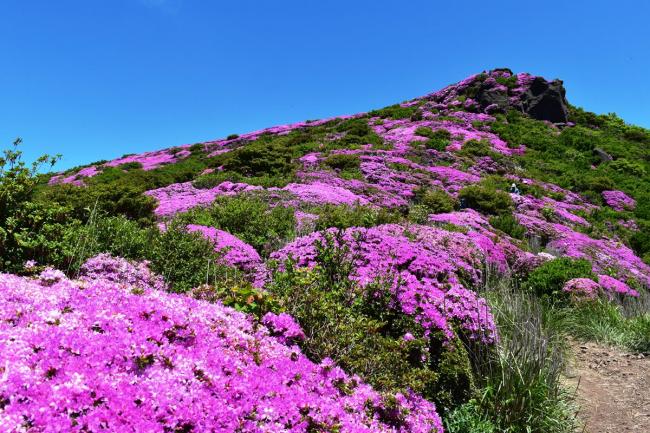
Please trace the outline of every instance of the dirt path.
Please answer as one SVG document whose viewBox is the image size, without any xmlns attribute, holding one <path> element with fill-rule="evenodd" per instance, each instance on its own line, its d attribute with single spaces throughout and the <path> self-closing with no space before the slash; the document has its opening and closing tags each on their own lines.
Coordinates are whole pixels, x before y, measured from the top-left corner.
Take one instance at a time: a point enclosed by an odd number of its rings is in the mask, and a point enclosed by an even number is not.
<svg viewBox="0 0 650 433">
<path fill-rule="evenodd" d="M 577 402 L 580 406 L 579 417 L 585 424 L 585 433 L 623 433 L 627 432 L 650 433 L 650 356 L 633 355 L 591 343 L 575 344 L 574 346 L 575 361 L 574 366 L 569 373 L 570 381 L 574 386 L 579 383 L 577 391 Z"/>
</svg>

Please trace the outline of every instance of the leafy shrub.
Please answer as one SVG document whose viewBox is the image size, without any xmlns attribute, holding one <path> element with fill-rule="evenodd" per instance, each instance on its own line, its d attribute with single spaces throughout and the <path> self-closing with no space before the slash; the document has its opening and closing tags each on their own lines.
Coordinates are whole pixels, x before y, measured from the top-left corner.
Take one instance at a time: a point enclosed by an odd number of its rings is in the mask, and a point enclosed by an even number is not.
<svg viewBox="0 0 650 433">
<path fill-rule="evenodd" d="M 445 129 L 440 129 L 432 132 L 429 136 L 429 138 L 424 144 L 427 149 L 432 149 L 440 151 L 444 151 L 450 143 L 451 138 L 451 134 Z"/>
<path fill-rule="evenodd" d="M 332 154 L 325 159 L 324 163 L 328 166 L 338 171 L 340 177 L 347 179 L 362 179 L 363 176 L 360 170 L 360 160 L 359 155 L 349 154 Z"/>
<path fill-rule="evenodd" d="M 265 139 L 264 137 L 245 145 L 234 150 L 220 155 L 215 158 L 214 166 L 223 166 L 224 170 L 235 172 L 247 177 L 254 177 L 263 175 L 267 175 L 279 177 L 287 177 L 292 175 L 295 169 L 295 165 L 292 160 L 296 157 L 294 150 L 270 139 Z"/>
<path fill-rule="evenodd" d="M 118 169 L 127 171 L 132 170 L 138 169 L 142 169 L 142 164 L 139 162 L 128 162 L 117 166 Z"/>
<path fill-rule="evenodd" d="M 413 199 L 415 203 L 424 206 L 429 212 L 434 214 L 452 212 L 457 204 L 454 198 L 452 197 L 444 191 L 439 189 L 433 189 L 422 187 L 415 190 Z"/>
<path fill-rule="evenodd" d="M 624 158 L 620 158 L 608 164 L 614 170 L 621 173 L 629 174 L 633 176 L 644 177 L 647 173 L 645 169 L 640 163 L 630 161 Z"/>
<path fill-rule="evenodd" d="M 524 145 L 533 149 L 544 150 L 552 149 L 557 147 L 557 140 L 551 128 L 543 122 L 528 118 L 516 111 L 509 111 L 506 117 L 498 116 L 498 121 L 491 124 L 492 131 L 500 136 L 503 140 L 507 141 L 509 146 L 515 148 Z"/>
<path fill-rule="evenodd" d="M 594 280 L 595 276 L 592 271 L 592 267 L 590 262 L 584 259 L 572 259 L 567 257 L 563 257 L 548 261 L 532 271 L 526 281 L 525 286 L 531 289 L 540 296 L 547 296 L 556 297 L 562 295 L 562 289 L 565 283 L 570 280 L 576 278 L 590 278 Z"/>
<path fill-rule="evenodd" d="M 496 156 L 490 144 L 487 140 L 469 140 L 463 144 L 461 149 L 458 153 L 459 155 L 466 156 L 480 157 L 481 156 Z"/>
<path fill-rule="evenodd" d="M 288 240 L 293 239 L 295 228 L 294 209 L 281 206 L 272 207 L 260 197 L 251 195 L 241 195 L 232 197 L 218 197 L 209 208 L 195 209 L 179 217 L 185 222 L 214 227 L 228 232 L 254 247 L 257 251 L 265 257 Z"/>
<path fill-rule="evenodd" d="M 234 269 L 219 265 L 219 255 L 215 253 L 213 244 L 199 234 L 186 232 L 183 222 L 171 222 L 165 231 L 160 231 L 155 227 L 142 228 L 138 224 L 123 217 L 106 217 L 98 216 L 91 218 L 86 225 L 72 228 L 65 237 L 67 257 L 59 266 L 63 266 L 74 275 L 84 261 L 100 253 L 104 253 L 135 260 L 149 260 L 151 269 L 164 277 L 173 292 L 186 292 L 191 289 L 207 283 L 214 285 L 222 281 L 227 274 L 235 275 Z"/>
<path fill-rule="evenodd" d="M 559 140 L 560 144 L 569 147 L 586 152 L 590 152 L 601 145 L 600 140 L 600 136 L 593 131 L 587 128 L 577 126 L 572 128 L 566 128 L 560 133 Z"/>
<path fill-rule="evenodd" d="M 239 138 L 239 135 L 237 134 L 231 134 L 226 137 L 227 140 L 233 140 Z"/>
<path fill-rule="evenodd" d="M 152 223 L 155 219 L 153 212 L 156 206 L 155 200 L 143 194 L 142 188 L 130 182 L 119 181 L 95 184 L 87 187 L 80 187 L 68 184 L 55 185 L 42 191 L 37 200 L 45 203 L 54 202 L 70 208 L 70 215 L 74 218 L 85 222 L 93 211 L 112 216 L 122 215 L 132 220 L 145 224 Z"/>
<path fill-rule="evenodd" d="M 516 239 L 523 239 L 526 232 L 526 228 L 521 225 L 513 215 L 509 214 L 494 216 L 489 219 L 490 224 L 495 228 L 503 232 Z"/>
<path fill-rule="evenodd" d="M 341 170 L 358 170 L 360 166 L 360 160 L 359 155 L 351 154 L 332 154 L 325 159 L 324 163 L 328 166 L 334 169 Z"/>
<path fill-rule="evenodd" d="M 358 118 L 354 119 L 349 119 L 342 122 L 336 126 L 336 131 L 344 133 L 344 136 L 336 141 L 337 148 L 344 148 L 351 149 L 358 148 L 363 145 L 371 144 L 375 147 L 384 145 L 383 141 L 372 129 L 369 125 L 366 118 Z"/>
<path fill-rule="evenodd" d="M 497 428 L 482 411 L 475 401 L 471 401 L 462 405 L 455 409 L 444 418 L 445 431 L 449 433 L 493 433 L 497 432 Z"/>
<path fill-rule="evenodd" d="M 351 227 L 371 227 L 383 224 L 400 222 L 401 216 L 398 211 L 384 208 L 375 208 L 367 206 L 331 205 L 325 205 L 317 208 L 310 209 L 311 212 L 320 216 L 316 221 L 315 230 L 319 231 L 332 227 L 340 229 L 345 229 Z"/>
<path fill-rule="evenodd" d="M 512 211 L 514 205 L 509 194 L 504 191 L 497 190 L 484 185 L 471 185 L 462 189 L 459 193 L 459 199 L 464 202 L 467 207 L 489 214 L 502 214 Z"/>
<path fill-rule="evenodd" d="M 65 213 L 65 208 L 42 205 L 37 205 L 32 202 L 39 178 L 37 174 L 43 165 L 47 165 L 51 167 L 58 161 L 59 156 L 43 155 L 28 165 L 22 158 L 22 153 L 18 148 L 22 141 L 19 137 L 13 143 L 12 147 L 3 151 L 0 161 L 0 259 L 0 270 L 13 271 L 22 268 L 22 261 L 32 256 L 44 253 L 43 249 L 49 250 L 51 246 L 42 229 L 50 231 L 49 235 L 54 235 L 60 231 L 61 213 Z"/>
<path fill-rule="evenodd" d="M 416 106 L 403 107 L 399 104 L 395 104 L 378 110 L 374 110 L 369 113 L 370 117 L 390 118 L 395 120 L 402 119 L 410 118 L 417 111 L 418 107 Z"/>
<path fill-rule="evenodd" d="M 317 248 L 317 266 L 310 270 L 292 268 L 289 263 L 286 272 L 276 272 L 269 289 L 281 306 L 299 322 L 306 336 L 300 347 L 307 356 L 316 361 L 329 356 L 346 371 L 359 375 L 378 390 L 388 392 L 412 390 L 435 402 L 438 410 L 446 411 L 468 400 L 472 392 L 473 382 L 468 356 L 463 346 L 457 340 L 449 346 L 442 345 L 436 336 L 425 337 L 423 328 L 410 317 L 399 312 L 392 303 L 390 291 L 381 281 L 362 288 L 348 278 L 354 265 L 347 258 L 346 250 L 333 246 L 337 243 L 331 237 Z M 412 339 L 403 339 L 408 332 L 412 335 Z"/>
</svg>

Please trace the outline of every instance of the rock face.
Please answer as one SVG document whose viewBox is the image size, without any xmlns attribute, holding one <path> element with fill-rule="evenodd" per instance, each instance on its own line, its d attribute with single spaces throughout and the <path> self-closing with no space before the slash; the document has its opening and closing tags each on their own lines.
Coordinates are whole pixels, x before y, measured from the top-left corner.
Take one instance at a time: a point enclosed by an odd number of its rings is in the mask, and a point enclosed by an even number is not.
<svg viewBox="0 0 650 433">
<path fill-rule="evenodd" d="M 542 77 L 535 77 L 527 91 L 522 95 L 521 102 L 523 111 L 533 118 L 540 120 L 546 120 L 555 123 L 566 123 L 568 119 L 568 112 L 564 86 L 562 80 L 547 81 Z"/>
<path fill-rule="evenodd" d="M 568 119 L 568 105 L 562 80 L 548 81 L 542 77 L 535 77 L 522 75 L 516 76 L 508 69 L 496 69 L 489 72 L 490 76 L 497 74 L 505 78 L 511 77 L 514 81 L 517 77 L 516 83 L 511 83 L 514 87 L 509 87 L 492 79 L 483 80 L 477 90 L 476 101 L 483 111 L 490 112 L 498 111 L 503 112 L 510 108 L 515 108 L 535 119 L 549 121 L 555 123 L 566 123 Z"/>
</svg>

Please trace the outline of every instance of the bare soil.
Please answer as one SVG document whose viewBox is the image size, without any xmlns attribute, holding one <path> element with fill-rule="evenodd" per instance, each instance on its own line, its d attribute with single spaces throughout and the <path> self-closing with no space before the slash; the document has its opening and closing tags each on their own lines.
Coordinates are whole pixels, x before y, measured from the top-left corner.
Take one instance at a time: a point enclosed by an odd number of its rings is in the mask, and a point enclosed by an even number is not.
<svg viewBox="0 0 650 433">
<path fill-rule="evenodd" d="M 579 407 L 578 417 L 584 424 L 584 433 L 623 433 L 627 432 L 650 433 L 650 356 L 632 354 L 593 343 L 574 343 L 573 348 L 575 357 L 573 366 L 568 373 L 570 385 L 577 386 L 576 400 Z"/>
</svg>

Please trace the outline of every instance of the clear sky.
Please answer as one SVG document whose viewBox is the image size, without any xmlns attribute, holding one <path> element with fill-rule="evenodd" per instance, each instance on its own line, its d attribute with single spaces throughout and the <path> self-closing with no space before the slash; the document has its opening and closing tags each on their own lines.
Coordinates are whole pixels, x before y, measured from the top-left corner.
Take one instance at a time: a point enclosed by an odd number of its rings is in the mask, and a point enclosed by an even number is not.
<svg viewBox="0 0 650 433">
<path fill-rule="evenodd" d="M 4 148 L 17 136 L 24 137 L 24 151 L 29 159 L 43 152 L 64 154 L 59 169 L 159 148 L 208 140 L 284 123 L 366 111 L 425 94 L 483 70 L 500 66 L 564 80 L 569 101 L 597 113 L 615 112 L 629 122 L 650 128 L 650 2 L 644 0 L 483 1 L 355 0 L 298 1 L 138 0 L 1 0 L 0 5 L 0 147 Z"/>
</svg>

